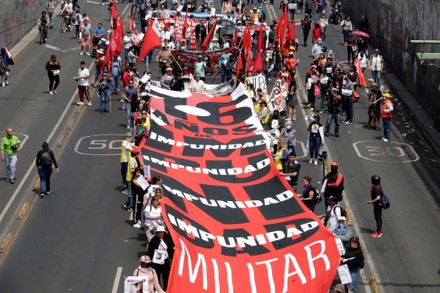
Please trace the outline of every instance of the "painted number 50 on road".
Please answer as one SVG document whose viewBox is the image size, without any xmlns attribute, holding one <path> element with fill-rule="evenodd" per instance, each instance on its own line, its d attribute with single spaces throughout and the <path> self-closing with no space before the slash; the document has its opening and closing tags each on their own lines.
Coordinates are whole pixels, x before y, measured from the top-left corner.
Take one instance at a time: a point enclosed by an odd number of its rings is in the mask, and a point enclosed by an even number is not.
<svg viewBox="0 0 440 293">
<path fill-rule="evenodd" d="M 85 136 L 80 138 L 76 144 L 74 151 L 79 154 L 83 155 L 100 156 L 115 156 L 120 154 L 121 144 L 123 140 L 123 136 L 120 134 L 95 134 L 97 135 Z"/>
</svg>

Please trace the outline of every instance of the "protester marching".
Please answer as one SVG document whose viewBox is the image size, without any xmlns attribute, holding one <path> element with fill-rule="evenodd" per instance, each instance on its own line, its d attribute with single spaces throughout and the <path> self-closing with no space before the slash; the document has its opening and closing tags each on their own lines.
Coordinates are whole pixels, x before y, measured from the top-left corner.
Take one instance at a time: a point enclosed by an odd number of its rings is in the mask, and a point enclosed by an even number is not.
<svg viewBox="0 0 440 293">
<path fill-rule="evenodd" d="M 318 215 L 328 232 L 343 244 L 342 252 L 337 256 L 342 265 L 347 265 L 351 278 L 348 286 L 349 292 L 355 292 L 360 270 L 365 264 L 359 239 L 348 225 L 350 211 L 342 207 L 345 179 L 337 162 L 329 162 L 324 156 L 326 148 L 325 139 L 336 139 L 341 136 L 340 123 L 348 125 L 363 118 L 354 116 L 353 108 L 361 95 L 367 95 L 368 104 L 366 128 L 380 131 L 382 122 L 384 142 L 389 142 L 393 108 L 392 93 L 382 91 L 380 74 L 383 70 L 383 58 L 377 48 L 372 55 L 368 53 L 367 36 L 362 35 L 356 41 L 351 16 L 341 17 L 342 7 L 335 1 L 270 1 L 269 5 L 281 5 L 283 14 L 269 22 L 259 0 L 254 6 L 253 2 L 223 0 L 219 14 L 213 7 L 213 1 L 176 1 L 171 4 L 153 0 L 129 1 L 130 11 L 127 22 L 119 12 L 117 1 L 101 2 L 109 5 L 110 23 L 95 23 L 70 1 L 63 3 L 63 22 L 66 15 L 66 33 L 75 26 L 74 36 L 81 45 L 78 54 L 93 57 L 94 71 L 87 68 L 84 59 L 74 77 L 78 87 L 78 106 L 92 106 L 92 100 L 99 99 L 99 113 L 109 113 L 116 95 L 123 113 L 122 122 L 127 132 L 121 136 L 120 156 L 121 192 L 128 195 L 122 207 L 131 213 L 130 220 L 133 227 L 142 230 L 145 235 L 146 250 L 132 276 L 124 281 L 136 292 L 143 292 L 143 286 L 148 286 L 148 292 L 165 292 L 172 277 L 171 265 L 177 244 L 164 217 L 164 198 L 176 191 L 146 162 L 143 149 L 167 140 L 169 144 L 178 143 L 151 126 L 182 122 L 181 129 L 194 127 L 191 123 L 184 124 L 184 117 L 171 121 L 166 119 L 169 113 L 153 113 L 152 104 L 156 97 L 198 97 L 203 100 L 208 95 L 215 98 L 233 95 L 238 88 L 243 88 L 248 110 L 253 114 L 248 120 L 259 121 L 255 131 L 264 140 L 261 144 L 268 148 L 278 176 L 284 180 L 281 186 L 298 193 L 299 209 L 305 207 L 311 214 L 324 209 L 324 214 Z M 10 184 L 16 182 L 15 171 L 20 143 L 9 128 L 2 142 L 2 160 L 6 162 L 6 170 Z M 58 172 L 57 162 L 46 142 L 36 156 L 38 171 L 42 179 L 41 198 L 50 193 L 50 176 L 53 164 Z M 337 56 L 325 43 L 327 26 L 340 20 L 347 56 Z M 373 205 L 377 228 L 372 237 L 382 237 L 381 179 L 376 175 L 372 179 L 371 199 L 368 203 Z M 51 56 L 45 67 L 49 80 L 49 95 L 57 95 L 61 66 L 55 55 Z M 8 84 L 9 66 L 14 64 L 6 48 L 2 48 L 0 72 L 3 87 Z M 298 159 L 298 130 L 302 127 L 307 129 L 308 136 L 300 139 L 307 141 L 306 161 Z M 310 65 L 305 73 L 298 71 L 297 50 L 308 50 L 312 59 L 300 61 Z M 52 26 L 56 2 L 48 0 L 46 6 L 49 14 L 47 25 Z M 318 172 L 323 169 L 321 178 L 304 173 L 300 166 L 308 164 Z M 190 105 L 179 105 L 190 113 L 200 110 L 199 116 L 207 115 L 206 110 Z M 297 113 L 301 107 L 306 108 L 308 115 L 305 127 L 303 121 L 297 121 Z M 198 191 L 188 190 L 182 193 L 194 200 Z M 368 31 L 368 22 L 363 17 L 361 31 Z M 242 140 L 253 139 L 242 129 L 234 130 L 243 132 Z M 344 286 L 336 285 L 333 292 L 345 292 Z M 153 78 L 152 70 L 160 71 L 160 78 Z M 302 32 L 302 44 L 298 42 L 297 29 Z M 365 80 L 366 69 L 371 71 L 371 79 Z M 301 73 L 305 78 L 301 85 Z M 214 138 L 218 132 L 212 129 Z M 340 62 L 337 57 L 348 61 Z M 206 234 L 208 239 L 215 236 Z M 168 151 L 173 154 L 171 145 Z"/>
</svg>

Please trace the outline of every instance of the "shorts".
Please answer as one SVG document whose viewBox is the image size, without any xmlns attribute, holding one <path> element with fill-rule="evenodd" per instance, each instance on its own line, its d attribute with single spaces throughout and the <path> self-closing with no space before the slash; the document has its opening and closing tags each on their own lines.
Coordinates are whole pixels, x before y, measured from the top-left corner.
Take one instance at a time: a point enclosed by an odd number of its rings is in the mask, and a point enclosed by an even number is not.
<svg viewBox="0 0 440 293">
<path fill-rule="evenodd" d="M 90 37 L 82 37 L 81 42 L 81 46 L 89 46 L 90 44 Z"/>
</svg>

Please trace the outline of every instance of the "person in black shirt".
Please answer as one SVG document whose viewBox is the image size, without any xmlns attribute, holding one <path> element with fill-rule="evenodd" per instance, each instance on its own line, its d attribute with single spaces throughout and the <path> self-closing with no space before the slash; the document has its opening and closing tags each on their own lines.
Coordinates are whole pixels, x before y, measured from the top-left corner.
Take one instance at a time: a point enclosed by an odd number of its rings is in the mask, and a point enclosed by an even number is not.
<svg viewBox="0 0 440 293">
<path fill-rule="evenodd" d="M 289 177 L 285 179 L 290 179 L 288 181 L 292 189 L 296 191 L 296 187 L 298 183 L 298 178 L 301 167 L 299 163 L 296 159 L 296 153 L 291 152 L 288 157 L 288 162 L 284 165 L 282 174 L 281 175 Z"/>
<path fill-rule="evenodd" d="M 48 143 L 44 142 L 42 145 L 42 149 L 37 153 L 36 160 L 36 165 L 38 169 L 38 173 L 40 178 L 40 198 L 42 198 L 46 195 L 51 193 L 51 182 L 50 178 L 53 170 L 51 165 L 55 165 L 55 170 L 58 174 L 59 170 L 58 165 L 52 150 L 50 150 Z"/>
</svg>

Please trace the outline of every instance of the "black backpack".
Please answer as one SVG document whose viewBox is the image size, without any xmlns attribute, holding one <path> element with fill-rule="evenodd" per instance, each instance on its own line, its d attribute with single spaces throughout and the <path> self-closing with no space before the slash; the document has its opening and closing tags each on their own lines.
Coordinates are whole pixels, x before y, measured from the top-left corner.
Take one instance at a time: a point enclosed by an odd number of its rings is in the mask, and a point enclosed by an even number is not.
<svg viewBox="0 0 440 293">
<path fill-rule="evenodd" d="M 48 151 L 44 151 L 41 155 L 41 162 L 43 166 L 47 166 L 48 167 L 52 166 L 53 162 L 50 154 Z"/>
<path fill-rule="evenodd" d="M 388 197 L 382 192 L 381 194 L 380 205 L 381 205 L 383 209 L 388 209 L 390 206 L 390 202 Z"/>
<path fill-rule="evenodd" d="M 311 187 L 311 191 L 312 189 L 314 193 L 313 198 L 313 202 L 315 205 L 320 203 L 322 200 L 322 198 L 320 194 L 316 189 L 317 188 Z"/>
<path fill-rule="evenodd" d="M 338 205 L 335 205 L 332 210 L 334 211 L 335 208 L 338 207 L 340 208 L 341 216 L 346 217 L 347 215 L 346 209 Z"/>
</svg>

